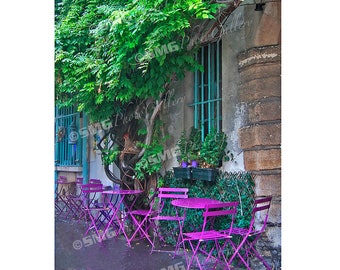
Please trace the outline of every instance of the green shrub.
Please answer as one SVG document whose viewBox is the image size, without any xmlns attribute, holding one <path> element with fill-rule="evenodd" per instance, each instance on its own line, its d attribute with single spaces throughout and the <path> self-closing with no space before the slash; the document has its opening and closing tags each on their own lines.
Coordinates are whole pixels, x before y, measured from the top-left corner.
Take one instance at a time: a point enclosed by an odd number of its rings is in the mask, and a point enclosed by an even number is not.
<svg viewBox="0 0 340 270">
<path fill-rule="evenodd" d="M 224 202 L 233 201 L 239 201 L 237 216 L 236 215 L 234 226 L 246 228 L 250 223 L 252 207 L 254 200 L 254 180 L 252 175 L 248 172 L 219 172 L 218 176 L 215 182 L 211 182 L 199 180 L 190 180 L 176 179 L 172 171 L 168 171 L 164 178 L 164 187 L 185 187 L 189 188 L 189 197 L 205 197 L 219 200 Z M 190 225 L 196 228 L 199 228 L 203 221 L 202 210 L 187 209 L 186 220 L 184 226 L 184 231 L 192 229 Z M 215 222 L 218 229 L 227 228 L 229 221 L 224 219 L 221 219 Z M 164 222 L 162 222 L 161 227 L 166 231 L 170 231 L 173 224 Z M 173 244 L 172 240 L 168 237 L 168 243 Z M 165 209 L 170 206 L 169 203 L 164 206 Z"/>
</svg>

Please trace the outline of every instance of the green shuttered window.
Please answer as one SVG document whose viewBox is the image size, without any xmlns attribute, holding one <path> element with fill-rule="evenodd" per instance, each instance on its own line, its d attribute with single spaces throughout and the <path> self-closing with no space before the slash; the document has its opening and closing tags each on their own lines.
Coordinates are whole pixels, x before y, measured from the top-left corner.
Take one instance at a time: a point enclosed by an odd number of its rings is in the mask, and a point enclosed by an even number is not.
<svg viewBox="0 0 340 270">
<path fill-rule="evenodd" d="M 194 92 L 194 102 L 190 105 L 194 107 L 194 126 L 202 131 L 202 141 L 207 133 L 208 134 L 212 129 L 220 130 L 222 127 L 222 94 L 221 87 L 222 89 L 221 64 L 221 59 L 222 45 L 221 40 L 214 43 L 203 46 L 196 55 L 199 62 L 204 68 L 204 72 L 198 71 L 195 72 Z"/>
<path fill-rule="evenodd" d="M 56 107 L 55 110 L 55 163 L 56 166 L 81 166 L 82 156 L 82 139 L 79 134 L 80 124 L 80 113 L 73 108 L 62 108 L 60 109 Z"/>
</svg>

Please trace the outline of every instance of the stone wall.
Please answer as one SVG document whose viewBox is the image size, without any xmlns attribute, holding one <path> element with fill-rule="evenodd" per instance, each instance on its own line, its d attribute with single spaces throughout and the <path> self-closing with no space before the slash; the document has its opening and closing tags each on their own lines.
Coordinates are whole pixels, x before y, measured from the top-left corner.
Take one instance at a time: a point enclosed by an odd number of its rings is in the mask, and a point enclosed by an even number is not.
<svg viewBox="0 0 340 270">
<path fill-rule="evenodd" d="M 238 58 L 239 62 L 240 81 L 239 92 L 239 101 L 244 104 L 247 109 L 245 125 L 239 129 L 239 143 L 244 152 L 244 165 L 246 170 L 252 172 L 255 176 L 255 191 L 257 196 L 270 195 L 274 197 L 270 208 L 268 224 L 266 235 L 258 245 L 263 251 L 263 253 L 276 269 L 280 267 L 281 263 L 280 254 L 281 256 L 281 47 L 278 45 L 251 48 L 239 54 Z M 261 219 L 257 222 L 261 224 Z"/>
</svg>

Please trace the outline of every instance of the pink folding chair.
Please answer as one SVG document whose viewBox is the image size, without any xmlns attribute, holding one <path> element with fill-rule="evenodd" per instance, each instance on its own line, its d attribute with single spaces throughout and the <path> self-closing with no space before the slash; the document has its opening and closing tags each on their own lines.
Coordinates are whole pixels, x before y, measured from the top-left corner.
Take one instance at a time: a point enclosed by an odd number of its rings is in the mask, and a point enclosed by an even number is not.
<svg viewBox="0 0 340 270">
<path fill-rule="evenodd" d="M 174 252 L 174 256 L 175 256 L 179 248 L 181 242 L 182 230 L 184 218 L 183 216 L 179 216 L 175 207 L 171 205 L 170 201 L 174 199 L 179 199 L 188 198 L 188 188 L 174 188 L 162 187 L 158 189 L 158 194 L 155 200 L 155 209 L 157 209 L 157 215 L 151 218 L 155 225 L 152 249 L 151 248 L 151 253 L 154 251 L 156 236 L 158 236 L 158 239 L 165 244 L 165 237 L 170 237 L 175 238 L 176 244 Z M 173 222 L 174 226 L 172 230 L 168 232 L 162 229 L 161 223 L 165 221 L 166 222 Z M 167 203 L 167 207 L 164 208 L 165 203 Z"/>
<path fill-rule="evenodd" d="M 228 261 L 224 253 L 225 248 L 231 237 L 231 232 L 237 210 L 238 202 L 225 202 L 221 203 L 209 204 L 205 206 L 205 210 L 203 213 L 203 222 L 202 229 L 198 231 L 188 232 L 183 233 L 183 244 L 187 265 L 187 269 L 190 269 L 195 260 L 198 268 L 202 270 L 210 266 L 212 260 L 213 264 L 212 269 L 215 269 L 218 264 L 222 263 L 225 267 L 229 269 Z M 214 228 L 218 218 L 222 218 L 223 217 L 230 222 L 228 227 L 226 223 L 227 229 L 218 230 Z M 186 248 L 185 243 L 189 243 L 189 247 L 192 253 L 190 256 Z M 204 261 L 199 260 L 203 256 Z"/>
<path fill-rule="evenodd" d="M 74 214 L 74 218 L 79 220 L 82 216 L 83 213 L 82 208 L 82 197 L 81 186 L 83 183 L 83 178 L 79 177 L 76 180 L 75 184 L 76 186 L 74 192 L 70 193 L 67 197 L 71 207 Z"/>
<path fill-rule="evenodd" d="M 131 236 L 127 240 L 128 245 L 131 247 L 131 244 L 132 240 L 146 238 L 149 242 L 151 244 L 152 248 L 154 248 L 154 244 L 150 237 L 149 232 L 150 227 L 151 229 L 152 222 L 151 217 L 157 215 L 157 210 L 155 210 L 154 205 L 156 196 L 158 191 L 156 190 L 149 203 L 149 208 L 147 209 L 140 209 L 132 210 L 128 211 L 128 215 L 130 216 L 133 223 L 135 227 L 135 230 Z M 139 238 L 136 237 L 139 235 Z"/>
<path fill-rule="evenodd" d="M 231 243 L 233 247 L 234 251 L 233 255 L 230 258 L 228 263 L 231 264 L 237 255 L 241 262 L 245 265 L 247 269 L 251 269 L 249 265 L 249 259 L 251 255 L 254 255 L 265 265 L 266 269 L 270 270 L 271 268 L 267 262 L 263 258 L 256 249 L 256 243 L 261 236 L 264 232 L 266 228 L 269 212 L 269 210 L 272 198 L 271 196 L 267 197 L 259 198 L 254 201 L 252 216 L 249 228 L 233 228 L 232 231 L 233 239 L 237 237 L 234 236 L 240 236 L 242 241 L 236 246 L 234 240 Z M 263 217 L 263 222 L 259 229 L 255 227 L 255 219 L 260 216 Z M 239 254 L 242 250 L 243 255 Z"/>
<path fill-rule="evenodd" d="M 55 201 L 54 199 L 55 207 L 55 216 L 58 217 L 62 215 L 63 213 L 64 208 L 66 207 L 66 203 L 65 203 L 63 198 L 62 195 L 62 189 L 60 188 L 60 184 L 62 183 L 59 179 L 56 181 L 55 196 Z"/>
<path fill-rule="evenodd" d="M 104 212 L 109 212 L 110 208 L 106 204 L 98 203 L 98 198 L 97 193 L 101 197 L 104 190 L 102 184 L 83 184 L 82 187 L 82 191 L 84 195 L 83 205 L 86 216 L 90 219 L 90 223 L 84 235 L 86 235 L 93 228 L 98 237 L 98 241 L 103 238 L 100 232 L 100 226 L 104 225 L 102 220 L 100 218 Z"/>
<path fill-rule="evenodd" d="M 74 183 L 72 182 L 68 182 L 66 177 L 64 176 L 59 176 L 59 178 L 57 182 L 55 193 L 55 204 L 56 216 L 59 217 L 59 216 L 67 219 L 71 217 L 75 217 L 76 214 L 71 202 L 69 199 L 69 197 L 72 191 L 70 187 L 74 185 Z"/>
<path fill-rule="evenodd" d="M 68 199 L 73 210 L 74 216 L 76 219 L 80 220 L 85 217 L 85 222 L 87 222 L 87 217 L 88 219 L 87 213 L 84 207 L 84 203 L 86 200 L 87 205 L 95 204 L 96 200 L 96 196 L 97 196 L 96 192 L 84 192 L 85 189 L 85 191 L 90 187 L 96 187 L 96 185 L 99 187 L 103 188 L 103 186 L 101 180 L 97 179 L 90 179 L 88 184 L 83 184 L 83 179 L 82 177 L 78 177 L 75 182 L 77 187 L 76 189 L 76 193 L 72 193 L 68 195 Z"/>
<path fill-rule="evenodd" d="M 78 184 L 80 193 L 75 195 L 70 195 L 68 198 L 71 203 L 73 210 L 78 221 L 84 220 L 87 225 L 87 223 L 89 219 L 89 217 L 86 210 L 86 207 L 89 207 L 93 205 L 94 201 L 97 196 L 97 192 L 88 192 L 88 189 L 92 188 L 96 188 L 101 189 L 104 187 L 100 184 L 81 184 L 79 181 Z"/>
</svg>

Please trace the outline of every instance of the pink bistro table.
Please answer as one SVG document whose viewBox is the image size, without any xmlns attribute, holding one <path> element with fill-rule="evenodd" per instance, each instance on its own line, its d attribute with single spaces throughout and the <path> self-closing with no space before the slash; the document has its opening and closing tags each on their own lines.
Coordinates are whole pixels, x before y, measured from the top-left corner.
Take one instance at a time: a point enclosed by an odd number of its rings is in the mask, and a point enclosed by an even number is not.
<svg viewBox="0 0 340 270">
<path fill-rule="evenodd" d="M 116 231 L 116 235 L 118 236 L 120 231 L 122 231 L 127 241 L 129 239 L 125 231 L 125 228 L 124 223 L 127 217 L 129 211 L 131 210 L 135 203 L 138 196 L 136 196 L 130 205 L 131 206 L 125 205 L 127 209 L 127 215 L 123 216 L 119 216 L 121 207 L 123 204 L 125 196 L 132 195 L 139 195 L 144 191 L 142 190 L 106 190 L 101 193 L 104 195 L 119 195 L 119 199 L 118 199 L 117 203 L 113 204 L 109 202 L 109 206 L 111 207 L 113 212 L 112 213 L 110 221 L 107 223 L 101 240 L 102 241 L 111 225 L 114 220 L 117 224 L 118 222 L 119 227 Z"/>
<path fill-rule="evenodd" d="M 184 208 L 183 214 L 184 220 L 184 222 L 181 222 L 180 224 L 181 228 L 180 231 L 183 235 L 183 230 L 184 223 L 186 219 L 186 210 L 189 209 L 195 209 L 199 210 L 200 209 L 204 209 L 207 204 L 221 203 L 221 201 L 215 199 L 205 198 L 186 198 L 182 199 L 176 199 L 171 202 L 172 205 L 176 207 Z M 183 236 L 182 234 L 181 237 L 181 243 L 183 243 Z M 185 251 L 185 247 L 183 245 L 184 249 Z"/>
<path fill-rule="evenodd" d="M 177 207 L 195 209 L 204 209 L 207 204 L 221 203 L 221 201 L 213 199 L 207 198 L 187 198 L 183 199 L 176 199 L 171 202 L 173 206 Z"/>
</svg>

